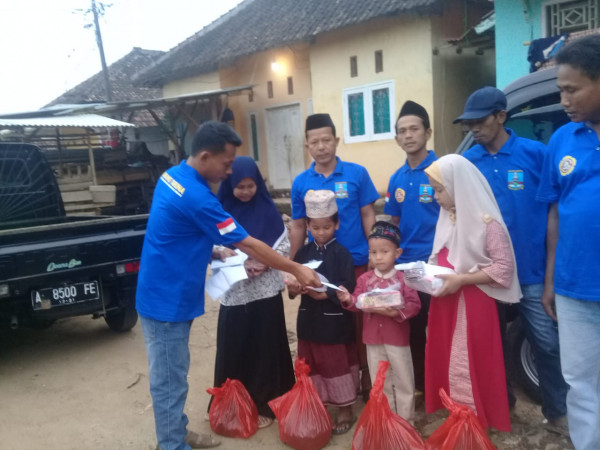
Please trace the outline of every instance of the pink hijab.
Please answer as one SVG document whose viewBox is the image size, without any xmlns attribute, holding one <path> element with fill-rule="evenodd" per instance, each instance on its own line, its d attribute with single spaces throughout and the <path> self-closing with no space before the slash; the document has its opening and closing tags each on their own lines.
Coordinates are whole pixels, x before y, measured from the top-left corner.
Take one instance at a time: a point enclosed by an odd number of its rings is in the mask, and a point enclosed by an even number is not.
<svg viewBox="0 0 600 450">
<path fill-rule="evenodd" d="M 454 266 L 456 273 L 473 273 L 491 265 L 492 261 L 486 251 L 487 224 L 493 220 L 501 224 L 510 242 L 510 237 L 493 193 L 486 179 L 472 163 L 460 155 L 450 154 L 442 157 L 425 169 L 426 175 L 444 186 L 450 196 L 454 200 L 456 211 L 452 214 L 442 208 L 438 219 L 430 263 L 437 264 L 438 253 L 444 248 L 448 249 L 448 261 Z M 514 255 L 511 244 L 514 272 L 510 288 L 493 287 L 488 284 L 477 286 L 492 298 L 509 303 L 517 303 L 522 296 L 518 280 Z"/>
</svg>

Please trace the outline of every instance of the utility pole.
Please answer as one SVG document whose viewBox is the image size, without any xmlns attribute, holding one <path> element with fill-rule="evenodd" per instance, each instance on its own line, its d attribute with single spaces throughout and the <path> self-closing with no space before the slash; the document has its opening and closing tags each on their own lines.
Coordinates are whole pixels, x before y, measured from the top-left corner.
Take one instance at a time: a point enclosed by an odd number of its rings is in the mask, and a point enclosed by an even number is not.
<svg viewBox="0 0 600 450">
<path fill-rule="evenodd" d="M 103 43 L 101 33 L 98 17 L 99 13 L 95 0 L 91 0 L 91 10 L 93 15 L 96 40 L 98 47 L 100 55 L 102 70 L 105 83 L 106 94 L 106 98 L 108 102 L 112 102 L 112 90 L 110 80 L 103 47 Z M 101 4 L 102 11 L 104 8 L 102 4 Z"/>
</svg>

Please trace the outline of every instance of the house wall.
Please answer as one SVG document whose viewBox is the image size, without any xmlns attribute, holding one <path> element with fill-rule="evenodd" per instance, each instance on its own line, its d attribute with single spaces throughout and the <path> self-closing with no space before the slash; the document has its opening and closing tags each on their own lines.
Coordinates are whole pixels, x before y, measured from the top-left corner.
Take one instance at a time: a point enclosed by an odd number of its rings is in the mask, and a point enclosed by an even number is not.
<svg viewBox="0 0 600 450">
<path fill-rule="evenodd" d="M 379 141 L 349 143 L 344 141 L 343 90 L 385 81 L 394 81 L 394 119 L 405 101 L 410 99 L 422 104 L 430 113 L 434 134 L 428 145 L 440 154 L 453 151 L 462 138 L 461 128 L 450 123 L 461 112 L 466 98 L 471 91 L 485 84 L 493 84 L 493 53 L 487 51 L 485 58 L 466 54 L 457 56 L 453 50 L 433 56 L 432 49 L 442 44 L 448 47 L 447 38 L 461 36 L 464 27 L 473 25 L 463 20 L 463 10 L 455 7 L 463 1 L 449 0 L 442 16 L 407 16 L 381 19 L 330 32 L 318 37 L 312 42 L 287 46 L 262 52 L 237 60 L 230 66 L 215 72 L 168 84 L 164 90 L 164 96 L 170 96 L 249 84 L 253 86 L 253 95 L 223 96 L 223 107 L 227 106 L 233 111 L 235 118 L 234 127 L 244 141 L 239 154 L 252 155 L 248 113 L 255 113 L 258 121 L 259 166 L 264 177 L 269 178 L 269 169 L 267 147 L 267 109 L 290 105 L 300 105 L 299 130 L 303 131 L 305 117 L 314 112 L 328 112 L 332 116 L 341 140 L 337 153 L 342 159 L 360 164 L 367 168 L 378 190 L 384 194 L 391 174 L 405 162 L 405 154 L 392 137 Z M 374 51 L 383 51 L 383 71 L 375 74 Z M 350 77 L 350 56 L 356 56 L 358 61 L 358 76 Z M 288 76 L 293 78 L 294 93 L 288 94 Z M 311 163 L 310 155 L 303 149 L 305 168 Z M 269 98 L 267 88 L 269 80 L 273 85 L 273 97 Z M 470 20 L 476 22 L 481 16 L 478 11 L 470 15 Z M 278 69 L 273 71 L 272 62 L 278 62 Z"/>
<path fill-rule="evenodd" d="M 395 116 L 406 99 L 411 99 L 420 103 L 429 111 L 433 110 L 431 46 L 431 27 L 429 18 L 423 17 L 383 19 L 332 32 L 317 39 L 310 52 L 314 113 L 325 112 L 330 114 L 341 137 L 338 153 L 341 159 L 358 163 L 366 167 L 378 191 L 385 192 L 390 177 L 405 160 L 405 154 L 392 138 L 381 141 L 354 143 L 345 143 L 343 137 L 343 114 L 342 91 L 346 88 L 356 87 L 376 82 L 393 80 L 395 89 Z M 383 51 L 383 72 L 374 73 L 374 53 L 377 49 Z M 358 77 L 350 77 L 350 56 L 358 56 Z"/>
<path fill-rule="evenodd" d="M 496 59 L 497 87 L 502 89 L 516 79 L 529 73 L 529 64 L 527 57 L 529 46 L 523 44 L 543 36 L 542 17 L 542 0 L 531 0 L 527 2 L 520 0 L 503 0 L 494 2 L 496 17 L 495 33 L 496 39 Z"/>
<path fill-rule="evenodd" d="M 469 28 L 478 23 L 485 11 L 476 8 L 465 10 L 463 2 L 449 0 L 443 16 L 432 18 L 432 39 L 436 51 L 432 58 L 434 113 L 432 120 L 433 133 L 436 145 L 435 150 L 438 156 L 454 152 L 464 136 L 461 126 L 451 122 L 462 113 L 466 99 L 475 90 L 487 85 L 494 86 L 496 81 L 495 70 L 495 49 L 485 49 L 482 55 L 477 55 L 475 47 L 464 47 L 460 53 L 456 52 L 457 47 L 448 43 L 448 39 L 459 37 Z M 469 20 L 464 24 L 465 15 Z"/>
<path fill-rule="evenodd" d="M 302 118 L 298 123 L 299 130 L 305 129 L 303 121 L 310 109 L 309 103 L 311 98 L 310 67 L 308 52 L 308 44 L 299 44 L 279 48 L 255 54 L 237 61 L 234 66 L 220 70 L 221 84 L 223 88 L 249 84 L 253 85 L 253 96 L 243 95 L 229 97 L 228 106 L 233 111 L 235 118 L 234 127 L 244 141 L 239 154 L 250 155 L 252 150 L 250 143 L 251 138 L 249 126 L 248 113 L 256 113 L 258 126 L 259 166 L 264 177 L 269 178 L 267 151 L 266 118 L 266 109 L 288 105 L 299 104 Z M 288 77 L 292 77 L 293 83 L 293 94 L 288 94 Z M 267 85 L 268 81 L 272 82 L 273 90 L 273 97 L 269 99 Z M 272 66 L 273 62 L 278 63 L 275 71 Z"/>
<path fill-rule="evenodd" d="M 180 80 L 173 81 L 163 86 L 163 97 L 173 97 L 188 94 L 221 89 L 221 82 L 218 71 L 208 73 Z"/>
</svg>

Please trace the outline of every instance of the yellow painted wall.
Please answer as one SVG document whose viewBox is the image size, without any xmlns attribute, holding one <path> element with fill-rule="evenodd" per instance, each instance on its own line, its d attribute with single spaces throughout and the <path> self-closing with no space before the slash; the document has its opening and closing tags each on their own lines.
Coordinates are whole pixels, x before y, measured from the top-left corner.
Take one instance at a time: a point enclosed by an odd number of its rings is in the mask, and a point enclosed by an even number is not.
<svg viewBox="0 0 600 450">
<path fill-rule="evenodd" d="M 421 103 L 433 117 L 433 107 L 431 33 L 430 19 L 426 17 L 410 17 L 379 20 L 330 33 L 318 39 L 311 48 L 310 57 L 312 80 L 314 112 L 326 112 L 331 115 L 341 138 L 338 154 L 343 160 L 355 162 L 366 167 L 378 191 L 385 192 L 390 176 L 405 162 L 405 155 L 394 139 L 361 143 L 343 143 L 343 113 L 342 90 L 381 81 L 394 80 L 395 92 L 395 117 L 405 101 L 409 99 Z M 374 73 L 374 52 L 378 50 L 383 50 L 383 73 Z M 358 77 L 350 77 L 350 56 L 358 56 Z M 433 138 L 429 143 L 430 148 L 434 147 Z"/>
<path fill-rule="evenodd" d="M 194 93 L 221 89 L 221 82 L 218 71 L 217 71 L 171 82 L 163 86 L 163 97 L 172 97 Z"/>
<path fill-rule="evenodd" d="M 250 84 L 254 85 L 252 102 L 248 95 L 230 96 L 229 101 L 229 106 L 235 114 L 235 128 L 244 142 L 238 154 L 250 155 L 250 133 L 247 112 L 257 112 L 259 138 L 259 149 L 260 153 L 259 166 L 264 177 L 268 177 L 266 122 L 266 113 L 264 109 L 293 104 L 300 104 L 302 118 L 306 117 L 308 108 L 308 101 L 311 96 L 310 73 L 310 64 L 308 52 L 308 44 L 300 44 L 287 47 L 279 48 L 263 52 L 238 60 L 234 66 L 221 70 L 220 75 L 223 88 Z M 268 98 L 267 81 L 273 82 L 273 98 Z M 288 94 L 288 77 L 292 77 L 293 83 L 293 94 Z M 303 121 L 297 124 L 302 130 L 304 126 Z M 273 62 L 278 63 L 275 71 L 272 67 Z"/>
</svg>

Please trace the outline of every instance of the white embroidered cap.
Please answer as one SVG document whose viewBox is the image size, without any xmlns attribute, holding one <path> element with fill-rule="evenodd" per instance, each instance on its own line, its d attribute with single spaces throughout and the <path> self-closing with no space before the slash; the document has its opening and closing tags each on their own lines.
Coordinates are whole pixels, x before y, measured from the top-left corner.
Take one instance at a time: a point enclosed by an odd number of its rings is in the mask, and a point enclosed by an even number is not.
<svg viewBox="0 0 600 450">
<path fill-rule="evenodd" d="M 331 217 L 338 211 L 334 192 L 327 190 L 309 190 L 306 194 L 304 199 L 307 217 L 314 219 Z"/>
</svg>

